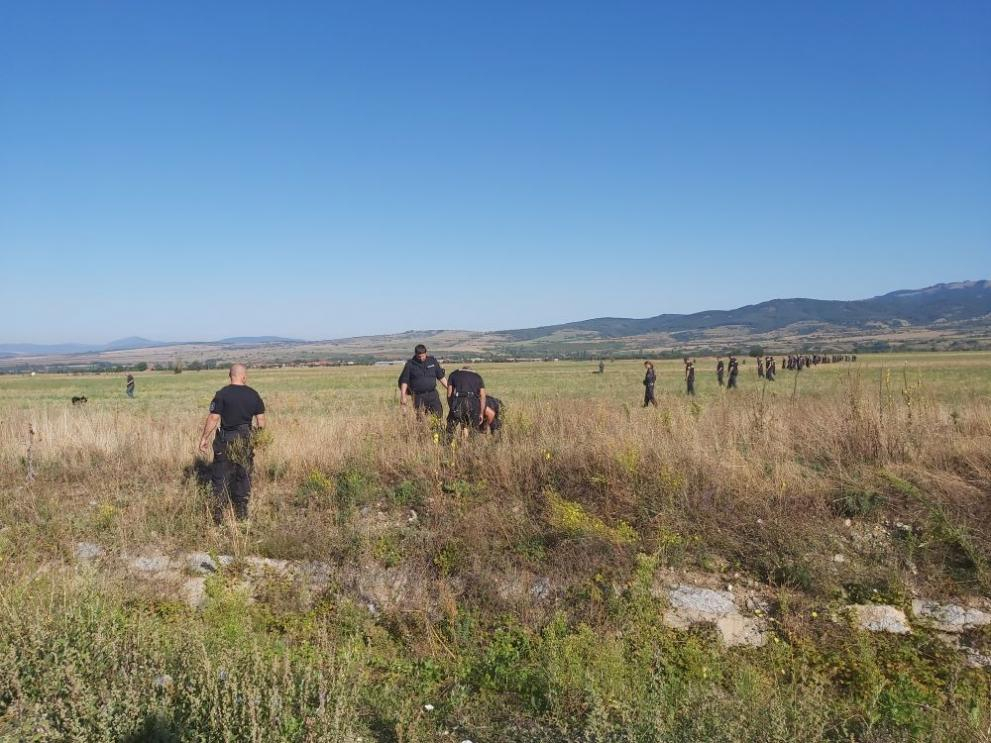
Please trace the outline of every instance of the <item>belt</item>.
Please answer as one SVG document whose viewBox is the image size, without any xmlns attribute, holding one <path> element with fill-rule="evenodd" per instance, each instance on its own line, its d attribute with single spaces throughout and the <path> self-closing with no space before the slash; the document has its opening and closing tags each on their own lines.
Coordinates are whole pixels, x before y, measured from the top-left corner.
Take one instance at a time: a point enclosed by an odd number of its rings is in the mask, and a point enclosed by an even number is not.
<svg viewBox="0 0 991 743">
<path fill-rule="evenodd" d="M 458 392 L 456 391 L 453 396 L 460 398 L 477 398 L 480 396 L 472 392 Z"/>
<path fill-rule="evenodd" d="M 418 396 L 427 395 L 432 393 L 436 394 L 436 388 L 431 389 L 426 391 L 420 392 L 413 391 L 412 394 L 416 396 Z"/>
</svg>

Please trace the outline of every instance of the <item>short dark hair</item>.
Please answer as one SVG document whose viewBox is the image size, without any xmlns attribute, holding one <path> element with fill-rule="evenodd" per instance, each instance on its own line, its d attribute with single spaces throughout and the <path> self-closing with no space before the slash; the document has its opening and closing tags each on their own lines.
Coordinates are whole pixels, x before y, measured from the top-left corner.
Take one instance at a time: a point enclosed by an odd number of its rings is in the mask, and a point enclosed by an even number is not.
<svg viewBox="0 0 991 743">
<path fill-rule="evenodd" d="M 417 344 L 414 350 L 414 354 L 426 354 L 427 350 L 426 346 L 422 344 Z"/>
</svg>

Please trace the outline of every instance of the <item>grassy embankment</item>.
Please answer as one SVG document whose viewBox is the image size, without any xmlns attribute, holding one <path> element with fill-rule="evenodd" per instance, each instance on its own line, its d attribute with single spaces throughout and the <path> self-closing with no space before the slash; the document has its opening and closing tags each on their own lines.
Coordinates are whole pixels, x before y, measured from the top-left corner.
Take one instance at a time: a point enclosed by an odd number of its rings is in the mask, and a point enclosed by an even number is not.
<svg viewBox="0 0 991 743">
<path fill-rule="evenodd" d="M 658 363 L 659 409 L 640 410 L 640 365 L 617 361 L 597 376 L 594 364 L 542 363 L 480 367 L 490 390 L 507 403 L 505 436 L 446 447 L 395 407 L 395 368 L 263 371 L 249 380 L 266 398 L 274 442 L 259 455 L 251 528 L 213 527 L 207 497 L 193 475 L 196 440 L 209 397 L 225 381 L 221 373 L 138 374 L 138 399 L 126 400 L 121 377 L 51 376 L 0 378 L 0 736 L 34 739 L 435 740 L 445 731 L 474 741 L 578 738 L 593 740 L 979 740 L 991 726 L 988 673 L 964 667 L 961 657 L 922 630 L 904 639 L 858 634 L 841 615 L 844 604 L 874 601 L 906 606 L 913 596 L 988 595 L 991 590 L 991 372 L 987 353 L 873 357 L 793 374 L 781 372 L 776 385 L 757 385 L 752 363 L 742 368 L 740 390 L 729 395 L 717 389 L 709 360 L 700 360 L 699 397 L 684 398 L 680 362 Z M 209 580 L 209 599 L 201 611 L 137 590 L 124 571 L 68 567 L 77 541 L 99 542 L 114 554 L 188 550 L 329 562 L 341 573 L 380 575 L 395 588 L 374 614 L 342 586 L 313 599 L 275 580 L 248 596 L 238 588 L 238 562 Z M 682 633 L 662 626 L 663 603 L 650 593 L 656 574 L 673 567 L 759 581 L 776 588 L 772 642 L 766 648 L 725 650 L 706 632 Z M 538 599 L 525 588 L 532 577 L 546 578 L 550 595 Z M 90 398 L 85 408 L 68 405 L 76 393 Z"/>
</svg>

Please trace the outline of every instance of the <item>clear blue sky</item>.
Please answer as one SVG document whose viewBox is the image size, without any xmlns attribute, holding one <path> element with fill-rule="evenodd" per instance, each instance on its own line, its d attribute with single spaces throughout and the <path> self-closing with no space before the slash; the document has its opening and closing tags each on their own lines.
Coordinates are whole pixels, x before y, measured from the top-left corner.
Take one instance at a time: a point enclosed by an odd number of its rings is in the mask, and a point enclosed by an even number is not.
<svg viewBox="0 0 991 743">
<path fill-rule="evenodd" d="M 612 315 L 641 316 L 736 306 L 779 296 L 856 298 L 938 282 L 991 277 L 991 3 L 961 2 L 434 3 L 7 2 L 0 22 L 0 342 L 104 341 L 132 334 L 167 340 L 270 334 L 316 338 L 442 327 L 501 329 Z"/>
</svg>

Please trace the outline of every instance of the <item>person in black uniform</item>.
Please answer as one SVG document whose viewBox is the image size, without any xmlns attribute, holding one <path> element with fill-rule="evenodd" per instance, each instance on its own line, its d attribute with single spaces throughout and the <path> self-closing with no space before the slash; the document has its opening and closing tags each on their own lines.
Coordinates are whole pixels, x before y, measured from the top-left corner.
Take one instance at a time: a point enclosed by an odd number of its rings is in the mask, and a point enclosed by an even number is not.
<svg viewBox="0 0 991 743">
<path fill-rule="evenodd" d="M 132 374 L 127 374 L 126 381 L 126 393 L 129 398 L 133 398 L 135 393 L 135 382 L 134 378 Z"/>
<path fill-rule="evenodd" d="M 652 403 L 656 408 L 658 405 L 655 396 L 656 373 L 653 364 L 649 361 L 645 361 L 644 366 L 646 370 L 643 382 L 645 390 L 643 407 L 647 407 Z"/>
<path fill-rule="evenodd" d="M 449 411 L 447 423 L 447 433 L 449 437 L 453 435 L 456 429 L 460 424 L 466 430 L 479 429 L 483 426 L 484 418 L 483 412 L 486 407 L 486 393 L 482 377 L 468 366 L 464 366 L 453 372 L 448 380 L 447 388 Z"/>
<path fill-rule="evenodd" d="M 226 499 L 233 507 L 235 517 L 239 520 L 247 519 L 253 466 L 252 427 L 253 418 L 258 429 L 265 427 L 265 406 L 259 394 L 246 384 L 247 376 L 245 365 L 233 364 L 229 372 L 230 384 L 217 391 L 211 403 L 199 445 L 201 451 L 206 452 L 210 445 L 210 437 L 216 432 L 213 442 L 212 486 L 219 506 L 223 506 Z"/>
<path fill-rule="evenodd" d="M 694 360 L 687 362 L 685 371 L 686 385 L 686 390 L 688 395 L 695 396 L 695 367 Z"/>
<path fill-rule="evenodd" d="M 407 394 L 413 394 L 414 409 L 419 412 L 426 411 L 439 418 L 443 416 L 443 406 L 436 389 L 437 380 L 447 389 L 448 385 L 444 370 L 434 357 L 427 354 L 427 349 L 422 343 L 414 348 L 414 356 L 407 361 L 399 378 L 400 396 L 400 404 L 404 407 L 407 403 Z"/>
<path fill-rule="evenodd" d="M 716 370 L 717 382 L 720 387 L 724 386 L 724 370 L 725 368 L 724 363 L 721 357 L 718 357 L 717 360 Z"/>
<path fill-rule="evenodd" d="M 733 389 L 737 388 L 738 362 L 735 356 L 729 356 L 728 372 L 729 374 L 728 378 L 727 389 Z"/>
</svg>

